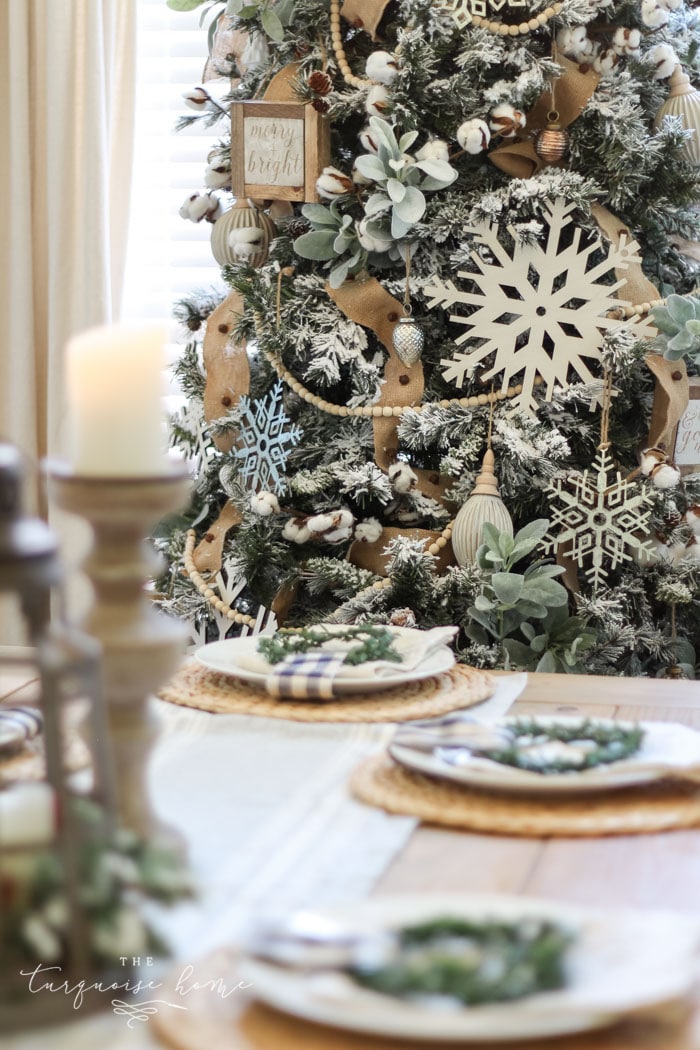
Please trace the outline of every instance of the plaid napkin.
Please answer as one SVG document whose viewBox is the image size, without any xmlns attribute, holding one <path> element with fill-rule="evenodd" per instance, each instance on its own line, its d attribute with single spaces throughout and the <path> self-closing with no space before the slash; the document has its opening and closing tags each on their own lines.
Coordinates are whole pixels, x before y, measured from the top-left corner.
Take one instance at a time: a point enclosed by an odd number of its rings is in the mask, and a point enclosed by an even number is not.
<svg viewBox="0 0 700 1050">
<path fill-rule="evenodd" d="M 42 728 L 42 714 L 37 708 L 29 707 L 4 707 L 0 705 L 0 751 L 12 751 L 20 749 L 25 742 L 37 736 Z"/>
<path fill-rule="evenodd" d="M 268 693 L 277 698 L 329 700 L 333 698 L 333 682 L 344 663 L 344 654 L 340 654 L 321 650 L 317 650 L 304 653 L 292 654 L 276 665 L 266 680 L 266 686 Z"/>
</svg>

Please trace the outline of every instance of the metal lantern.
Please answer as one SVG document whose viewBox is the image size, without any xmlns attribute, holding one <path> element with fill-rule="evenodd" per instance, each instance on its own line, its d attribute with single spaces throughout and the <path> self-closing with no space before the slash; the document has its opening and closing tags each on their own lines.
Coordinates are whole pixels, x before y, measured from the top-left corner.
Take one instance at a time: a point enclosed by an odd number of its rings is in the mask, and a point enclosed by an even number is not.
<svg viewBox="0 0 700 1050">
<path fill-rule="evenodd" d="M 550 119 L 544 129 L 538 132 L 535 141 L 535 150 L 538 156 L 548 165 L 556 164 L 563 160 L 569 149 L 569 135 L 556 120 Z"/>
<path fill-rule="evenodd" d="M 0 672 L 10 665 L 33 669 L 39 684 L 38 708 L 43 722 L 44 780 L 18 779 L 29 774 L 19 766 L 14 780 L 11 762 L 5 762 L 0 779 L 0 958 L 4 975 L 0 983 L 0 1016 L 5 1032 L 34 1027 L 75 1016 L 69 995 L 30 995 L 27 975 L 38 965 L 60 965 L 61 980 L 89 982 L 100 978 L 91 956 L 90 927 L 81 896 L 80 857 L 93 841 L 111 841 L 114 830 L 114 806 L 100 683 L 100 646 L 84 634 L 49 617 L 52 594 L 63 579 L 54 535 L 41 520 L 21 515 L 22 468 L 20 455 L 12 445 L 0 443 L 0 591 L 16 598 L 25 628 L 27 655 L 0 658 Z M 60 947 L 60 957 L 45 958 L 40 944 L 29 936 L 18 945 L 18 935 L 34 912 L 35 873 L 39 861 L 57 875 L 56 901 L 60 897 L 64 918 L 54 942 Z M 66 767 L 68 747 L 68 708 L 86 710 L 79 727 L 87 766 L 78 779 Z M 87 806 L 92 816 L 88 823 L 81 816 Z"/>
</svg>

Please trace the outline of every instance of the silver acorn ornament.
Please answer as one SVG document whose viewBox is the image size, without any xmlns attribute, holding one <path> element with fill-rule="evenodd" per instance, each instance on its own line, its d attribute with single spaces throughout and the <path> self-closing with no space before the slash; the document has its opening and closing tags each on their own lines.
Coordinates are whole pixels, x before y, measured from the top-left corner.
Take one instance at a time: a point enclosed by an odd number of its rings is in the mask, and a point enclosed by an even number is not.
<svg viewBox="0 0 700 1050">
<path fill-rule="evenodd" d="M 277 229 L 272 219 L 264 212 L 243 197 L 237 201 L 233 208 L 223 214 L 212 226 L 211 247 L 215 260 L 222 266 L 244 262 L 255 268 L 262 266 L 267 259 L 270 243 L 277 234 Z"/>
<path fill-rule="evenodd" d="M 476 553 L 482 542 L 483 527 L 487 523 L 493 524 L 498 530 L 513 536 L 513 523 L 510 515 L 502 500 L 494 472 L 495 460 L 493 450 L 489 446 L 484 456 L 481 472 L 478 476 L 473 491 L 459 511 L 454 521 L 451 537 L 452 546 L 456 560 L 460 566 L 474 564 L 476 560 Z"/>
<path fill-rule="evenodd" d="M 677 66 L 669 81 L 670 92 L 667 99 L 658 110 L 654 120 L 654 127 L 658 128 L 666 115 L 681 117 L 684 129 L 694 131 L 694 135 L 686 141 L 680 149 L 680 154 L 682 158 L 692 165 L 700 167 L 700 92 L 693 87 L 687 75 L 683 73 L 681 67 Z"/>
<path fill-rule="evenodd" d="M 421 326 L 407 309 L 406 315 L 398 320 L 392 332 L 392 344 L 399 358 L 407 367 L 411 367 L 418 362 L 421 358 L 425 343 L 425 335 Z"/>
</svg>

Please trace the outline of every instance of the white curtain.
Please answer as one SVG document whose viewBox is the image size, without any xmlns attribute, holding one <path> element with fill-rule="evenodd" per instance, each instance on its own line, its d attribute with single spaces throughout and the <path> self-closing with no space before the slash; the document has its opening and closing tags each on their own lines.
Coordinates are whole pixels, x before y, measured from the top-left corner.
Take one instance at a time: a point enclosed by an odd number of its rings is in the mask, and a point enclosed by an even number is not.
<svg viewBox="0 0 700 1050">
<path fill-rule="evenodd" d="M 67 337 L 82 328 L 112 320 L 119 314 L 126 244 L 134 109 L 136 0 L 4 0 L 0 7 L 0 80 L 3 103 L 0 107 L 0 256 L 2 260 L 0 287 L 0 434 L 18 444 L 33 460 L 60 449 L 62 422 L 62 352 Z"/>
<path fill-rule="evenodd" d="M 62 354 L 67 337 L 78 330 L 118 318 L 126 247 L 134 112 L 136 0 L 1 0 L 0 11 L 0 333 L 0 437 L 16 443 L 31 462 L 61 451 L 63 423 Z M 17 635 L 0 609 L 0 643 L 18 641 Z"/>
</svg>

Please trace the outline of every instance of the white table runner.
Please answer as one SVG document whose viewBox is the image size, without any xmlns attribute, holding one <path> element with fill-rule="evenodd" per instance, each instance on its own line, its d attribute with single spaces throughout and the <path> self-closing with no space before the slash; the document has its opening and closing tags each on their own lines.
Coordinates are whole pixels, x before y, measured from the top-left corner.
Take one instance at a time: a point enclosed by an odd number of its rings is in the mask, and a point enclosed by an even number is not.
<svg viewBox="0 0 700 1050">
<path fill-rule="evenodd" d="M 366 896 L 406 841 L 417 822 L 412 818 L 390 816 L 352 800 L 347 791 L 348 776 L 364 757 L 384 747 L 395 732 L 395 725 L 301 723 L 236 715 L 216 715 L 155 701 L 161 729 L 151 760 L 150 783 L 155 808 L 161 819 L 181 831 L 188 843 L 190 862 L 201 887 L 199 899 L 168 912 L 163 929 L 178 959 L 189 964 L 213 948 L 232 943 L 251 919 L 282 914 L 295 908 L 337 904 Z M 108 1014 L 51 1030 L 15 1037 L 2 1044 L 2 1050 L 107 1050 L 149 1050 L 154 1046 L 145 1023 L 127 1031 L 123 1018 Z M 525 687 L 527 675 L 499 676 L 495 696 L 470 710 L 479 718 L 501 718 Z"/>
</svg>

